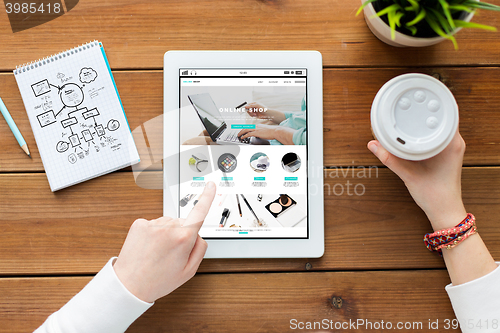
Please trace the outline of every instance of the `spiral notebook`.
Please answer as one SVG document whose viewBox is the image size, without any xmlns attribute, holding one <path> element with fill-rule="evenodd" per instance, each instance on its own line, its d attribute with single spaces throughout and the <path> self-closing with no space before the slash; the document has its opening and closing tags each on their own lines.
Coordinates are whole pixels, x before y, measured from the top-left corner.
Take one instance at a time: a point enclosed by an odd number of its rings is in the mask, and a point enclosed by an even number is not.
<svg viewBox="0 0 500 333">
<path fill-rule="evenodd" d="M 114 80 L 102 44 L 97 40 L 46 58 L 16 68 L 14 72 L 47 176 L 51 190 L 55 191 L 111 172 L 136 163 L 140 160 Z"/>
</svg>

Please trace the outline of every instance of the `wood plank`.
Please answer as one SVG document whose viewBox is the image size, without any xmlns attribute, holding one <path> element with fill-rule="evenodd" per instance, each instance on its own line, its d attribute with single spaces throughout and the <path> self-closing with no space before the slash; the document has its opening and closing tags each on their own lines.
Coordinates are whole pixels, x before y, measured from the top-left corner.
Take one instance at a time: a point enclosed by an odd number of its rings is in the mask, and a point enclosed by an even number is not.
<svg viewBox="0 0 500 333">
<path fill-rule="evenodd" d="M 496 68 L 464 68 L 408 69 L 325 69 L 324 74 L 324 160 L 325 166 L 380 165 L 379 161 L 367 150 L 366 143 L 373 138 L 370 129 L 370 110 L 372 101 L 378 90 L 384 83 L 393 77 L 405 73 L 415 71 L 439 76 L 450 88 L 455 95 L 460 108 L 461 125 L 460 130 L 467 143 L 467 152 L 465 156 L 465 165 L 500 165 L 500 132 L 496 130 L 500 123 L 500 115 L 497 111 L 497 105 L 500 105 L 500 71 Z M 162 71 L 143 71 L 123 72 L 119 71 L 114 74 L 123 103 L 132 130 L 139 130 L 135 138 L 143 164 L 150 164 L 151 156 L 156 163 L 162 159 L 162 120 L 163 106 Z M 25 138 L 34 158 L 30 160 L 19 147 L 4 120 L 0 119 L 0 172 L 44 171 L 24 107 L 13 74 L 0 74 L 0 84 L 2 97 Z M 140 125 L 147 123 L 146 132 L 151 149 L 147 149 Z"/>
<path fill-rule="evenodd" d="M 97 272 L 109 258 L 118 254 L 131 223 L 138 218 L 152 219 L 162 215 L 162 190 L 145 190 L 136 185 L 131 172 L 121 172 L 101 177 L 55 193 L 50 191 L 44 174 L 0 174 L 0 275 L 63 274 L 81 274 Z M 199 270 L 203 272 L 302 271 L 306 270 L 401 269 L 443 268 L 443 261 L 423 247 L 422 236 L 432 230 L 424 214 L 414 203 L 402 182 L 388 169 L 371 170 L 371 177 L 367 170 L 365 177 L 356 170 L 344 169 L 336 173 L 329 169 L 325 176 L 325 255 L 318 259 L 287 259 L 205 260 Z M 497 226 L 497 217 L 500 213 L 500 168 L 482 168 L 464 168 L 463 179 L 464 200 L 468 210 L 476 215 L 480 232 L 495 258 L 500 258 L 500 231 Z M 142 181 L 161 182 L 161 172 L 146 172 Z"/>
<path fill-rule="evenodd" d="M 91 40 L 98 39 L 103 42 L 113 68 L 152 68 L 159 69 L 163 67 L 163 54 L 169 50 L 290 50 L 317 50 L 323 53 L 325 66 L 357 67 L 361 66 L 454 65 L 486 65 L 499 64 L 500 34 L 475 30 L 461 31 L 457 36 L 460 50 L 456 52 L 450 42 L 444 42 L 433 47 L 397 49 L 380 42 L 368 29 L 362 15 L 354 17 L 361 1 L 320 0 L 312 2 L 307 0 L 285 1 L 261 0 L 247 1 L 216 0 L 188 1 L 173 1 L 151 0 L 146 3 L 129 0 L 88 0 L 81 2 L 72 10 L 63 16 L 42 25 L 21 32 L 13 33 L 6 18 L 0 22 L 0 38 L 2 42 L 0 70 L 12 70 L 18 65 L 68 49 Z M 500 27 L 500 16 L 496 13 L 484 11 L 474 17 L 474 22 Z M 500 0 L 488 0 L 494 4 L 500 4 Z"/>
<path fill-rule="evenodd" d="M 444 326 L 446 318 L 452 321 L 455 317 L 444 288 L 450 282 L 445 270 L 433 271 L 326 272 L 316 273 L 234 274 L 199 274 L 182 287 L 160 300 L 131 326 L 127 332 L 274 332 L 283 332 L 291 330 L 291 320 L 295 318 L 299 322 L 321 322 L 324 318 L 334 326 L 327 331 L 357 332 L 380 332 L 375 323 L 390 323 L 396 329 L 398 322 L 409 322 L 412 329 L 402 330 L 408 332 L 429 331 L 429 320 L 439 322 L 439 329 L 431 332 L 459 332 L 459 330 L 446 330 Z M 0 322 L 0 332 L 27 332 L 35 329 L 44 322 L 47 316 L 61 307 L 90 280 L 86 277 L 59 277 L 55 278 L 0 279 Z M 363 320 L 370 321 L 373 327 L 362 325 L 356 329 L 335 329 L 335 324 L 350 321 Z M 333 297 L 342 298 L 342 308 L 335 308 L 332 304 Z"/>
</svg>

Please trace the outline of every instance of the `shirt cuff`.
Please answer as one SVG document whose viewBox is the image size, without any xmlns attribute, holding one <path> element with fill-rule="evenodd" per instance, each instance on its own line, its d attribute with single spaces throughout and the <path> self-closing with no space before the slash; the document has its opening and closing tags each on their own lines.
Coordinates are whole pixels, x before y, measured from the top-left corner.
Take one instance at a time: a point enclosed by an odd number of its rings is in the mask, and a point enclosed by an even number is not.
<svg viewBox="0 0 500 333">
<path fill-rule="evenodd" d="M 112 257 L 102 269 L 83 289 L 58 311 L 50 316 L 47 323 L 51 329 L 50 332 L 65 333 L 73 332 L 114 333 L 122 333 L 140 316 L 154 304 L 142 301 L 125 288 L 114 271 L 113 264 L 117 257 Z"/>
<path fill-rule="evenodd" d="M 498 310 L 500 307 L 500 266 L 495 269 L 495 270 L 484 276 L 469 282 L 455 286 L 450 284 L 445 287 L 452 304 L 456 316 L 461 326 L 462 332 L 466 333 L 473 332 L 479 332 L 483 333 L 490 332 L 497 332 L 500 327 L 500 314 Z M 500 265 L 498 261 L 496 265 Z M 496 327 L 493 323 L 497 323 Z"/>
<path fill-rule="evenodd" d="M 306 143 L 306 139 L 307 135 L 306 128 L 303 128 L 296 130 L 293 135 L 292 138 L 294 145 L 305 145 Z"/>
</svg>

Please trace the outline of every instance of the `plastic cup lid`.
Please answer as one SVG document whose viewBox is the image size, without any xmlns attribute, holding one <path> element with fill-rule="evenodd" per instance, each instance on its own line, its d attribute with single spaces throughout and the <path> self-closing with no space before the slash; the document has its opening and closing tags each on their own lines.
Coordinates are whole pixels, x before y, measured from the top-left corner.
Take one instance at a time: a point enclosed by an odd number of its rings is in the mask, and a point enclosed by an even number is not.
<svg viewBox="0 0 500 333">
<path fill-rule="evenodd" d="M 384 148 L 398 157 L 410 160 L 423 160 L 434 156 L 441 152 L 451 142 L 458 127 L 458 107 L 453 95 L 443 83 L 433 77 L 423 74 L 412 73 L 398 76 L 385 83 L 377 94 L 373 102 L 371 110 L 371 122 L 374 135 Z"/>
</svg>

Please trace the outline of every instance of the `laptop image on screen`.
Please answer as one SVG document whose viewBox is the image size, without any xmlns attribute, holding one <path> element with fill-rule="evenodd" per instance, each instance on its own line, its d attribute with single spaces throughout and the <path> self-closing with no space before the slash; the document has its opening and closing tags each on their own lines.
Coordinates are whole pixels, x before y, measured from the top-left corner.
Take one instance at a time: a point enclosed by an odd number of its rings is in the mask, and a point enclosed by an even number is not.
<svg viewBox="0 0 500 333">
<path fill-rule="evenodd" d="M 213 141 L 219 144 L 269 144 L 269 141 L 253 137 L 244 139 L 240 139 L 238 136 L 239 130 L 230 129 L 225 122 L 221 113 L 214 102 L 209 93 L 204 93 L 200 94 L 195 94 L 187 96 L 205 128 Z"/>
</svg>

